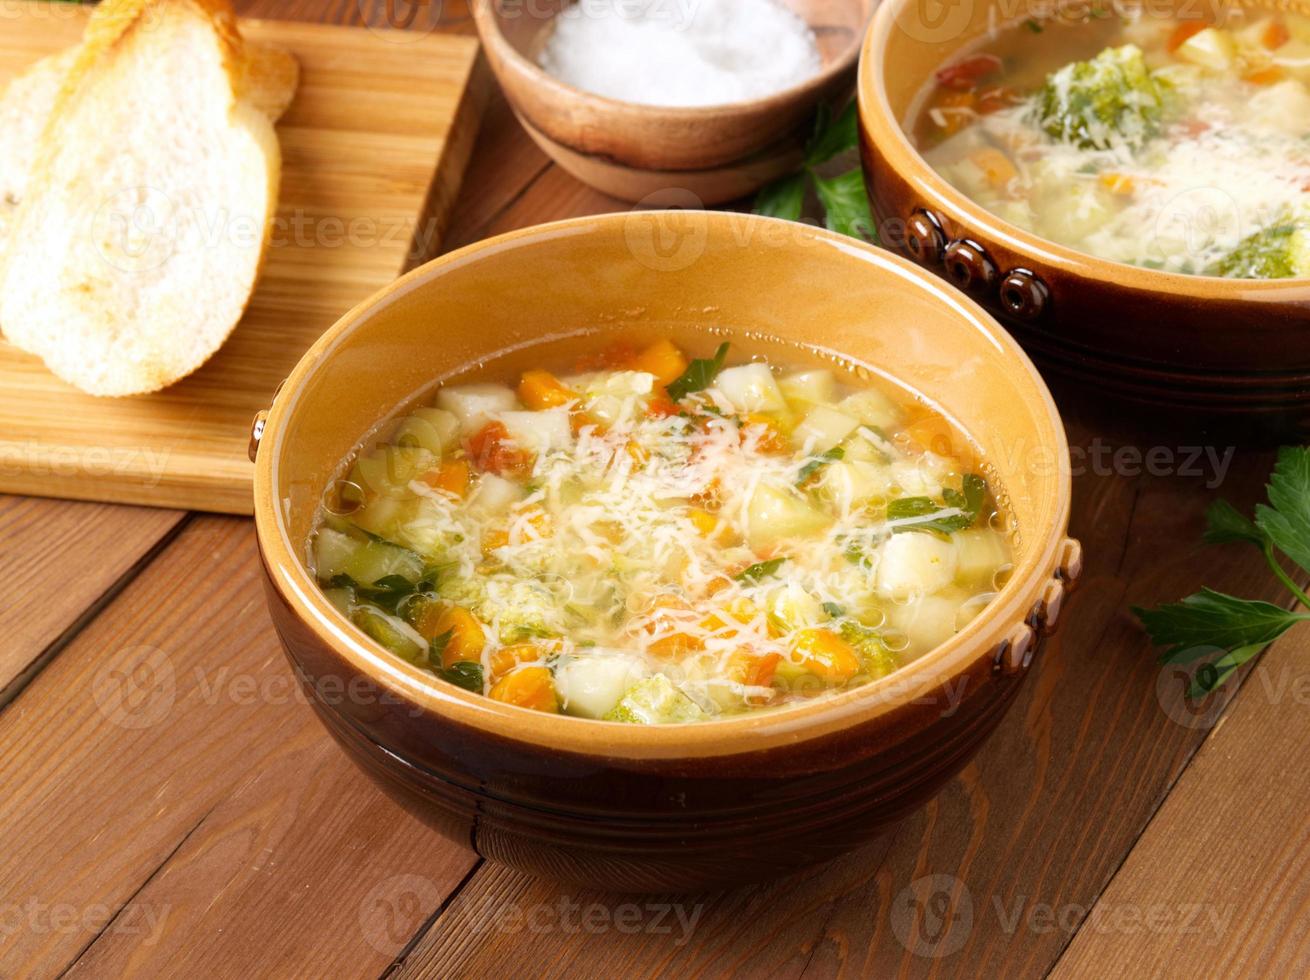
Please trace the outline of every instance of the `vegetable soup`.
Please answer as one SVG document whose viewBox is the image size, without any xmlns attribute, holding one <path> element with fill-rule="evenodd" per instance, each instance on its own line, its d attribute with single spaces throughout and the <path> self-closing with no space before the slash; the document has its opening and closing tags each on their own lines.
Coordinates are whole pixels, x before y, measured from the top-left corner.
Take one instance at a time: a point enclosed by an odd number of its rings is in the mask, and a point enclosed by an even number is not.
<svg viewBox="0 0 1310 980">
<path fill-rule="evenodd" d="M 566 364 L 535 348 L 530 370 L 504 372 L 494 362 L 475 376 L 455 378 L 365 446 L 328 490 L 310 549 L 311 566 L 328 597 L 359 629 L 396 655 L 470 691 L 530 709 L 639 724 L 692 722 L 801 702 L 881 678 L 951 637 L 988 604 L 1009 574 L 1012 534 L 965 439 L 938 414 L 893 387 L 843 370 L 741 359 L 727 342 L 694 358 L 668 338 L 640 345 L 593 340 L 592 352 Z"/>
<path fill-rule="evenodd" d="M 928 162 L 953 186 L 1001 218 L 1039 236 L 1101 258 L 1176 273 L 1259 279 L 1310 277 L 1310 16 L 1235 9 L 1218 23 L 1141 14 L 1125 17 L 1107 5 L 1077 18 L 1062 15 L 1026 20 L 997 32 L 987 43 L 940 69 L 915 121 L 913 136 Z"/>
</svg>

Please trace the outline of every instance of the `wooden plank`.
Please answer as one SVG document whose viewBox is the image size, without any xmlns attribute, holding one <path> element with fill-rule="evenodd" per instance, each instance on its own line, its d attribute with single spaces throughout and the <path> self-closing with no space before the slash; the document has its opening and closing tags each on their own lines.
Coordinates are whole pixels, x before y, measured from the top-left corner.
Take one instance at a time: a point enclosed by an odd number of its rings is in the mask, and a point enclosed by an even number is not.
<svg viewBox="0 0 1310 980">
<path fill-rule="evenodd" d="M 0 343 L 0 457 L 19 461 L 0 472 L 0 488 L 12 492 L 249 513 L 252 476 L 246 453 L 250 423 L 304 350 L 338 316 L 395 277 L 409 263 L 411 238 L 421 230 L 425 251 L 433 251 L 471 150 L 479 105 L 466 103 L 467 84 L 478 54 L 475 40 L 430 32 L 408 33 L 246 20 L 245 35 L 291 49 L 301 63 L 302 81 L 296 100 L 278 128 L 284 156 L 282 192 L 269 260 L 247 314 L 224 348 L 193 376 L 157 395 L 127 399 L 93 399 L 62 384 L 35 358 Z M 76 40 L 85 7 L 18 2 L 0 9 L 0 85 L 31 62 Z M 92 457 L 109 461 L 100 480 L 84 480 L 51 463 Z"/>
<path fill-rule="evenodd" d="M 126 576 L 177 526 L 183 515 L 177 512 L 0 496 L 0 579 L 7 583 L 12 600 L 0 604 L 0 707 L 6 704 L 49 655 L 57 652 L 56 643 Z"/>
<path fill-rule="evenodd" d="M 1048 646 L 1014 708 L 981 753 L 935 802 L 900 825 L 888 847 L 873 847 L 798 880 L 682 900 L 702 910 L 692 941 L 677 946 L 667 934 L 605 930 L 585 937 L 559 928 L 529 935 L 523 927 L 468 929 L 468 911 L 510 905 L 523 910 L 558 908 L 560 901 L 599 902 L 611 920 L 629 899 L 588 894 L 485 864 L 415 946 L 397 975 L 408 978 L 498 975 L 570 976 L 807 975 L 1039 977 L 1053 964 L 1194 753 L 1205 733 L 1175 724 L 1157 698 L 1158 663 L 1147 641 L 1125 610 L 1128 603 L 1177 598 L 1202 584 L 1272 599 L 1278 593 L 1258 555 L 1238 551 L 1218 561 L 1199 544 L 1205 510 L 1215 493 L 1206 477 L 1132 475 L 1142 456 L 1124 456 L 1116 468 L 1114 450 L 1144 451 L 1133 435 L 1089 420 L 1072 425 L 1076 463 L 1088 470 L 1076 481 L 1074 529 L 1090 546 L 1083 585 L 1067 604 L 1063 632 Z M 1258 497 L 1270 458 L 1253 454 L 1225 473 L 1224 494 L 1245 505 Z M 1173 466 L 1186 468 L 1190 449 L 1173 451 Z M 1060 911 L 1057 921 L 1046 923 L 1046 906 Z"/>
<path fill-rule="evenodd" d="M 227 517 L 196 519 L 0 716 L 0 781 L 6 788 L 0 810 L 0 895 L 5 896 L 0 933 L 0 972 L 7 976 L 54 976 L 86 950 L 92 975 L 116 975 L 131 968 L 202 975 L 280 975 L 303 968 L 311 974 L 380 972 L 472 865 L 472 855 L 438 839 L 381 796 L 336 749 L 297 692 L 264 611 L 252 525 Z"/>
<path fill-rule="evenodd" d="M 1310 734 L 1310 634 L 1297 631 L 1275 645 L 1247 679 L 1240 698 L 1220 720 L 1092 912 L 1052 975 L 1054 980 L 1095 976 L 1175 977 L 1305 977 L 1310 971 L 1310 848 L 1310 779 L 1302 762 Z"/>
</svg>

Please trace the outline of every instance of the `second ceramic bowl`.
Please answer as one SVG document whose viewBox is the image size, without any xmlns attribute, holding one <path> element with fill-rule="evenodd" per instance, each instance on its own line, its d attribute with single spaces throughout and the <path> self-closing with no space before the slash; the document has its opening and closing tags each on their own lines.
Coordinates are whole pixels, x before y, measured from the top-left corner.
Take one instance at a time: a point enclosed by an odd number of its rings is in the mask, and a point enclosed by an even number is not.
<svg viewBox="0 0 1310 980">
<path fill-rule="evenodd" d="M 841 236 L 797 224 L 738 214 L 636 212 L 567 221 L 482 242 L 422 267 L 344 317 L 305 355 L 276 399 L 258 444 L 254 508 L 271 612 L 291 662 L 322 721 L 356 761 L 402 802 L 454 840 L 523 870 L 622 891 L 701 889 L 782 874 L 853 849 L 931 797 L 970 759 L 1003 716 L 1080 567 L 1078 544 L 1067 539 L 1070 483 L 1068 451 L 1058 414 L 1039 376 L 1009 336 L 973 302 L 901 259 Z M 470 694 L 392 656 L 350 625 L 322 595 L 305 564 L 306 544 L 322 495 L 341 459 L 379 422 L 423 397 L 441 379 L 474 363 L 493 373 L 500 356 L 520 365 L 544 339 L 673 336 L 712 328 L 743 346 L 796 364 L 844 358 L 886 373 L 924 394 L 978 444 L 989 479 L 1017 526 L 1015 572 L 988 609 L 945 644 L 883 680 L 805 705 L 697 725 L 637 726 L 544 714 Z"/>
</svg>

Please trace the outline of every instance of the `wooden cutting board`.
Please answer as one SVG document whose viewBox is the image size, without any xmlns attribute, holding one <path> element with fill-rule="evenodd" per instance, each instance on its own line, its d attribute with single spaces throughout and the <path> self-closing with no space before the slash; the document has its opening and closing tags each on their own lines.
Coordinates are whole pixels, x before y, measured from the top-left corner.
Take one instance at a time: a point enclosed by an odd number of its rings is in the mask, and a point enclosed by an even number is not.
<svg viewBox="0 0 1310 980">
<path fill-rule="evenodd" d="M 194 375 L 158 394 L 122 399 L 92 399 L 53 377 L 37 359 L 0 342 L 0 491 L 246 514 L 251 512 L 252 469 L 247 453 L 252 416 L 270 403 L 275 389 L 310 344 L 340 316 L 414 263 L 432 256 L 471 151 L 485 88 L 475 39 L 282 22 L 243 21 L 246 37 L 279 44 L 297 55 L 303 75 L 295 101 L 278 127 L 283 153 L 282 186 L 273 248 L 245 317 L 220 352 Z M 0 88 L 38 58 L 78 42 L 88 11 L 72 4 L 0 3 Z"/>
</svg>

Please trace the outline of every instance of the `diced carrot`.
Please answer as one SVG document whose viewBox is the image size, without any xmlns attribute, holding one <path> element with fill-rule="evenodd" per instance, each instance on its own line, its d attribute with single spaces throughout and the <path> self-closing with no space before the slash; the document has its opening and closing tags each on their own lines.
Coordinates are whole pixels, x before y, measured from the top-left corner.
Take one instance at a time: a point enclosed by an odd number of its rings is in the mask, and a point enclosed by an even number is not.
<svg viewBox="0 0 1310 980">
<path fill-rule="evenodd" d="M 751 427 L 758 427 L 764 430 L 758 437 L 757 447 L 763 453 L 773 455 L 785 454 L 791 451 L 789 441 L 780 424 L 775 418 L 758 413 L 749 413 L 743 417 L 742 439 L 744 443 Z"/>
<path fill-rule="evenodd" d="M 1268 50 L 1276 50 L 1280 48 L 1291 40 L 1291 34 L 1286 24 L 1282 20 L 1274 19 L 1266 26 L 1260 37 L 1261 44 Z"/>
<path fill-rule="evenodd" d="M 558 713 L 560 709 L 558 697 L 550 670 L 539 666 L 528 666 L 513 671 L 502 678 L 493 685 L 489 693 L 492 699 L 530 709 L 551 713 Z"/>
<path fill-rule="evenodd" d="M 698 534 L 706 539 L 715 537 L 725 527 L 717 515 L 703 508 L 691 507 L 688 511 L 688 517 Z"/>
<path fill-rule="evenodd" d="M 1019 176 L 1019 172 L 1008 156 L 995 147 L 982 147 L 970 153 L 968 158 L 982 173 L 989 186 L 998 191 L 1005 191 Z"/>
<path fill-rule="evenodd" d="M 519 666 L 544 660 L 548 651 L 540 645 L 527 643 L 502 647 L 491 654 L 489 661 L 491 680 L 493 684 Z"/>
<path fill-rule="evenodd" d="M 434 627 L 434 636 L 451 633 L 442 652 L 442 666 L 447 669 L 459 662 L 480 662 L 486 641 L 482 626 L 476 617 L 469 611 L 459 606 L 451 606 L 439 617 Z"/>
<path fill-rule="evenodd" d="M 645 372 L 654 375 L 657 385 L 664 386 L 670 384 L 686 371 L 689 363 L 682 351 L 668 339 L 661 339 L 640 352 L 628 365 L 632 370 Z"/>
<path fill-rule="evenodd" d="M 488 422 L 469 439 L 468 451 L 473 463 L 481 470 L 503 476 L 525 476 L 531 472 L 535 459 L 534 454 L 514 445 L 504 424 L 498 421 Z"/>
<path fill-rule="evenodd" d="M 753 687 L 767 687 L 772 684 L 781 655 L 776 652 L 761 654 L 747 648 L 743 648 L 734 652 L 728 659 L 726 667 L 726 675 L 738 683 Z"/>
<path fill-rule="evenodd" d="M 1286 73 L 1282 67 L 1275 65 L 1271 65 L 1262 69 L 1250 72 L 1243 76 L 1244 80 L 1250 83 L 1262 86 L 1274 85 L 1286 78 Z"/>
<path fill-rule="evenodd" d="M 722 637 L 729 638 L 736 636 L 739 631 L 735 627 L 740 624 L 748 624 L 758 615 L 758 607 L 751 599 L 740 597 L 702 619 L 700 624 L 704 629 L 719 632 Z"/>
<path fill-rule="evenodd" d="M 980 80 L 1001 70 L 1003 66 L 1002 60 L 997 56 L 988 54 L 978 54 L 963 59 L 938 71 L 935 76 L 938 84 L 946 88 L 961 90 L 972 90 Z"/>
<path fill-rule="evenodd" d="M 481 545 L 483 557 L 490 557 L 491 553 L 510 544 L 512 536 L 509 527 L 485 529 L 482 534 Z M 533 505 L 527 512 L 527 523 L 531 528 L 536 538 L 549 537 L 553 529 L 549 515 L 539 507 Z M 520 518 L 515 516 L 513 523 L 517 524 Z M 522 539 L 526 540 L 532 536 L 525 535 Z"/>
<path fill-rule="evenodd" d="M 442 461 L 437 468 L 421 476 L 420 480 L 435 489 L 441 490 L 460 498 L 464 497 L 468 491 L 470 480 L 470 467 L 465 460 L 448 459 Z"/>
<path fill-rule="evenodd" d="M 651 418 L 665 418 L 678 415 L 681 410 L 664 389 L 659 389 L 648 402 L 646 409 L 646 415 Z"/>
<path fill-rule="evenodd" d="M 1112 193 L 1119 196 L 1130 196 L 1134 194 L 1136 189 L 1136 180 L 1130 175 L 1113 172 L 1099 174 L 1098 183 Z"/>
<path fill-rule="evenodd" d="M 801 631 L 791 645 L 790 658 L 793 663 L 831 685 L 842 684 L 854 677 L 860 670 L 860 660 L 854 649 L 831 630 L 816 628 Z"/>
<path fill-rule="evenodd" d="M 648 649 L 651 654 L 662 659 L 678 659 L 693 651 L 703 649 L 703 642 L 698 638 L 676 629 L 683 619 L 675 614 L 689 612 L 692 606 L 678 595 L 664 594 L 654 599 L 653 615 L 646 626 L 648 632 L 654 634 L 669 634 L 650 644 Z"/>
<path fill-rule="evenodd" d="M 1181 23 L 1175 28 L 1167 42 L 1167 48 L 1170 53 L 1175 52 L 1192 37 L 1207 29 L 1210 25 L 1204 21 L 1190 20 Z"/>
<path fill-rule="evenodd" d="M 603 435 L 609 430 L 607 426 L 588 412 L 575 409 L 569 416 L 571 432 L 575 436 L 579 435 L 586 427 L 592 427 L 596 435 Z"/>
<path fill-rule="evenodd" d="M 680 660 L 688 654 L 703 649 L 703 643 L 698 639 L 688 634 L 682 633 L 676 633 L 652 642 L 647 649 L 652 656 L 664 660 Z"/>
<path fill-rule="evenodd" d="M 565 385 L 552 373 L 542 370 L 529 370 L 522 375 L 517 391 L 519 399 L 528 409 L 536 411 L 558 407 L 569 404 L 577 400 L 579 396 Z"/>
<path fill-rule="evenodd" d="M 974 118 L 976 96 L 972 90 L 964 90 L 940 89 L 933 106 L 938 112 L 932 117 L 945 135 L 953 135 L 967 126 Z"/>
</svg>

